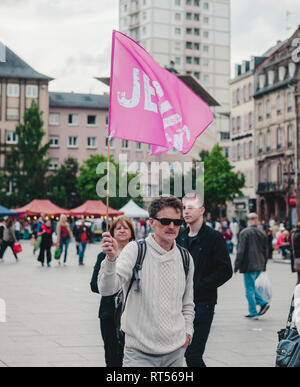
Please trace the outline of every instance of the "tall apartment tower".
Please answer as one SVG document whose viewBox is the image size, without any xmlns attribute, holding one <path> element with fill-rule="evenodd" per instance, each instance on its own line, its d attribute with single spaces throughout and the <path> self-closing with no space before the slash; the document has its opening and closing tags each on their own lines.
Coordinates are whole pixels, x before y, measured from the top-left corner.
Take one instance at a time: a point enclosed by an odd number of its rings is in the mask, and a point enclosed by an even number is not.
<svg viewBox="0 0 300 387">
<path fill-rule="evenodd" d="M 159 64 L 164 67 L 174 67 L 181 74 L 192 74 L 222 106 L 214 109 L 215 119 L 213 128 L 216 140 L 229 149 L 230 145 L 229 123 L 230 101 L 229 83 L 230 79 L 230 47 L 231 23 L 230 0 L 119 0 L 119 25 L 120 31 L 131 37 L 146 49 Z"/>
</svg>

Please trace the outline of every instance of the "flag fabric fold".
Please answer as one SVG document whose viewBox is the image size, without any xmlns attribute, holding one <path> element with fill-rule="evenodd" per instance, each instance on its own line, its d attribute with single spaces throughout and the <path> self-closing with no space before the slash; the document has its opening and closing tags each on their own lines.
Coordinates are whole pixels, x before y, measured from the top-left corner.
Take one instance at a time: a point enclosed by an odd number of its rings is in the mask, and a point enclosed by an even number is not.
<svg viewBox="0 0 300 387">
<path fill-rule="evenodd" d="M 198 137 L 206 130 L 213 120 L 213 113 L 207 104 L 176 76 L 160 66 L 145 50 L 132 39 L 117 31 L 113 31 L 110 95 L 109 122 L 109 129 L 108 133 L 110 137 L 144 143 L 151 144 L 152 155 L 164 153 L 174 148 L 184 154 L 190 151 Z"/>
</svg>

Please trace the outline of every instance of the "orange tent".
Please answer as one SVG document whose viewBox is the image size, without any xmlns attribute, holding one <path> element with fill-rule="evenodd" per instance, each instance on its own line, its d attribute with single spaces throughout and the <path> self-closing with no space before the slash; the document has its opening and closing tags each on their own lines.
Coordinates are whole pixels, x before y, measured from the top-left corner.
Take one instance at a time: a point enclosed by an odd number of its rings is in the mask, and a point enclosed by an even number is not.
<svg viewBox="0 0 300 387">
<path fill-rule="evenodd" d="M 104 203 L 100 200 L 89 200 L 85 202 L 85 203 L 78 207 L 71 210 L 70 209 L 70 213 L 74 216 L 106 216 L 106 207 Z M 109 207 L 108 211 L 108 215 L 111 217 L 115 217 L 120 216 L 124 214 L 125 213 L 111 208 Z"/>
<path fill-rule="evenodd" d="M 17 212 L 21 215 L 41 215 L 39 214 L 51 215 L 70 214 L 70 211 L 57 206 L 49 200 L 42 200 L 36 199 L 31 202 L 23 207 L 20 208 L 12 211 Z"/>
</svg>

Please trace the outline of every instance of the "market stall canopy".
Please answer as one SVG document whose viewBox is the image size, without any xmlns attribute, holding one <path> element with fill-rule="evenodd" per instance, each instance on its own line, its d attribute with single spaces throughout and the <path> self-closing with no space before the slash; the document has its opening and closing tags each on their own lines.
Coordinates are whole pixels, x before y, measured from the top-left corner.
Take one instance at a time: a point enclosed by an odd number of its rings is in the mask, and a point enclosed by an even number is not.
<svg viewBox="0 0 300 387">
<path fill-rule="evenodd" d="M 71 214 L 75 216 L 106 216 L 106 207 L 104 203 L 100 200 L 89 200 L 85 202 L 85 203 L 78 207 L 71 210 L 70 211 Z M 120 216 L 124 214 L 123 212 L 109 207 L 108 210 L 108 215 L 111 217 L 115 217 Z"/>
<path fill-rule="evenodd" d="M 145 210 L 140 207 L 132 200 L 130 200 L 125 206 L 120 209 L 120 211 L 124 212 L 125 215 L 131 218 L 149 218 L 149 213 Z"/>
<path fill-rule="evenodd" d="M 20 214 L 16 212 L 14 212 L 12 211 L 3 206 L 0 205 L 0 216 L 17 216 Z"/>
<path fill-rule="evenodd" d="M 21 214 L 32 215 L 41 215 L 39 214 L 51 215 L 70 214 L 70 211 L 57 206 L 49 200 L 39 200 L 37 199 L 22 207 L 18 209 L 12 210 Z"/>
</svg>

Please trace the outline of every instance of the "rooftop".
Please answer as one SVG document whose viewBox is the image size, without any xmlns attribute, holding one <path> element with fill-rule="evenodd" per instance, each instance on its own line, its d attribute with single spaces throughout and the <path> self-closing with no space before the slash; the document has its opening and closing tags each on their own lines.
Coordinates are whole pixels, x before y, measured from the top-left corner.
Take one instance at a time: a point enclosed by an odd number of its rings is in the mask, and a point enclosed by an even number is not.
<svg viewBox="0 0 300 387">
<path fill-rule="evenodd" d="M 99 109 L 109 109 L 109 95 L 107 94 L 100 95 L 90 94 L 86 94 L 58 92 L 49 92 L 50 103 L 50 107 L 57 107 L 76 108 Z"/>
<path fill-rule="evenodd" d="M 30 66 L 11 50 L 5 45 L 5 52 L 4 61 L 0 60 L 0 78 L 17 78 L 28 79 L 45 80 L 50 81 L 54 79 L 35 71 L 31 66 Z"/>
</svg>

